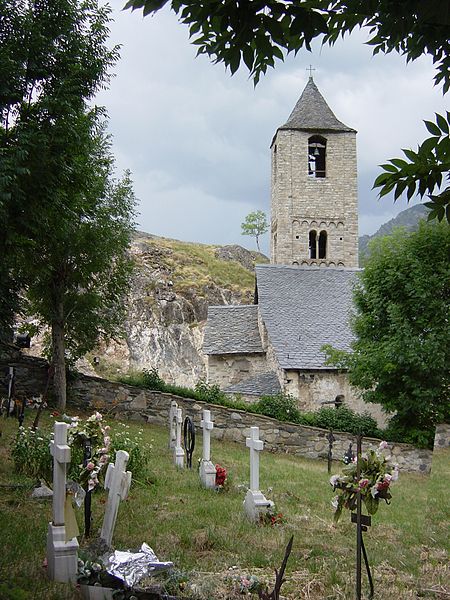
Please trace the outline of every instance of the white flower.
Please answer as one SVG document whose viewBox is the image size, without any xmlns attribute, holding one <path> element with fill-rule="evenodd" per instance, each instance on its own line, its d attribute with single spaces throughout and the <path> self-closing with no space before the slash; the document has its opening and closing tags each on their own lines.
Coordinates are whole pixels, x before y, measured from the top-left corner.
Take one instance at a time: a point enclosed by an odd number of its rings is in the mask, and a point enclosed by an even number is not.
<svg viewBox="0 0 450 600">
<path fill-rule="evenodd" d="M 338 506 L 338 501 L 339 497 L 335 495 L 331 501 L 332 507 L 333 505 L 334 510 L 337 510 Z"/>
<path fill-rule="evenodd" d="M 375 485 L 371 487 L 370 492 L 373 498 L 377 498 L 375 497 L 379 494 L 378 493 L 377 485 Z"/>
<path fill-rule="evenodd" d="M 334 488 L 339 480 L 339 475 L 336 474 L 331 477 L 329 481 Z"/>
<path fill-rule="evenodd" d="M 388 443 L 385 441 L 381 441 L 379 445 L 379 449 L 382 450 L 386 449 L 388 447 Z"/>
<path fill-rule="evenodd" d="M 391 481 L 393 478 L 394 477 L 390 474 L 386 473 L 384 476 L 384 481 L 391 482 Z"/>
</svg>

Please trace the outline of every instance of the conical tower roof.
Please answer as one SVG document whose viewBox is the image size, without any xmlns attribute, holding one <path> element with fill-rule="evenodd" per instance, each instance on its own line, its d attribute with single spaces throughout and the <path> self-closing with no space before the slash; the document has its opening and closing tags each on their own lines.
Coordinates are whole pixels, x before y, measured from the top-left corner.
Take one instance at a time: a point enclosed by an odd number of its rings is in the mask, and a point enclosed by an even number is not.
<svg viewBox="0 0 450 600">
<path fill-rule="evenodd" d="M 319 91 L 311 76 L 300 98 L 294 108 L 286 123 L 278 129 L 290 129 L 312 131 L 354 132 L 355 130 L 349 127 L 338 120 Z"/>
</svg>

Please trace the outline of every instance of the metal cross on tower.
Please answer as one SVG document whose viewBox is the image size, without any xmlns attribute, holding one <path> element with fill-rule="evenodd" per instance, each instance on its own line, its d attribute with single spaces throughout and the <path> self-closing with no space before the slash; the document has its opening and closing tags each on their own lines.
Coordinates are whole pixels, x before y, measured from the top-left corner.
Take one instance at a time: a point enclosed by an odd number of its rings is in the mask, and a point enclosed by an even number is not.
<svg viewBox="0 0 450 600">
<path fill-rule="evenodd" d="M 309 70 L 310 73 L 309 76 L 311 79 L 313 75 L 312 76 L 312 71 L 313 71 L 317 70 L 311 66 L 313 65 L 311 65 L 305 70 Z"/>
</svg>

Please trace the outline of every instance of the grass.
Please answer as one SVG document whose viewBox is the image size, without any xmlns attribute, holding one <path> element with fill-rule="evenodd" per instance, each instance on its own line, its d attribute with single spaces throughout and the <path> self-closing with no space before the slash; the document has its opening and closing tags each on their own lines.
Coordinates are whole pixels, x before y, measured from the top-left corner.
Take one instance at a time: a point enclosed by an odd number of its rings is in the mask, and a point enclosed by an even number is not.
<svg viewBox="0 0 450 600">
<path fill-rule="evenodd" d="M 168 251 L 158 259 L 171 270 L 175 291 L 181 292 L 193 289 L 201 291 L 206 286 L 214 282 L 217 286 L 226 288 L 249 295 L 253 294 L 255 278 L 253 273 L 249 271 L 236 261 L 224 261 L 215 256 L 216 246 L 191 243 L 165 239 L 159 239 L 155 241 L 149 241 L 148 245 Z"/>
<path fill-rule="evenodd" d="M 294 533 L 294 547 L 289 561 L 282 593 L 287 600 L 348 598 L 354 598 L 354 565 L 355 529 L 345 514 L 337 526 L 333 526 L 330 502 L 332 495 L 325 463 L 267 452 L 262 452 L 260 478 L 262 489 L 286 518 L 285 525 L 264 527 L 251 524 L 243 517 L 242 504 L 249 478 L 248 450 L 242 445 L 212 441 L 212 459 L 226 467 L 229 474 L 229 489 L 219 492 L 201 489 L 196 470 L 176 470 L 167 447 L 168 431 L 144 424 L 144 437 L 153 444 L 149 469 L 142 481 L 134 482 L 128 499 L 121 504 L 113 542 L 117 548 L 136 548 L 145 540 L 162 560 L 172 560 L 176 568 L 174 582 L 185 579 L 192 598 L 207 600 L 242 598 L 233 589 L 232 576 L 254 574 L 267 583 L 274 580 L 273 568 L 279 567 L 289 536 Z M 374 573 L 376 598 L 416 599 L 420 588 L 420 598 L 448 598 L 449 590 L 445 590 L 446 562 L 448 547 L 444 524 L 448 522 L 448 452 L 439 451 L 430 479 L 418 474 L 402 474 L 394 489 L 391 507 L 383 505 L 372 519 L 373 525 L 365 536 L 367 550 Z M 15 420 L 2 419 L 0 478 L 0 525 L 2 544 L 0 556 L 0 598 L 15 600 L 22 598 L 62 599 L 77 598 L 77 591 L 70 587 L 48 582 L 42 564 L 45 554 L 46 528 L 51 516 L 50 502 L 30 500 L 28 488 L 9 488 L 4 486 L 15 484 L 32 485 L 31 481 L 15 475 L 8 448 L 17 427 Z M 105 494 L 101 492 L 93 496 L 94 531 L 100 528 L 104 510 Z M 201 440 L 199 436 L 193 462 L 201 455 Z M 130 432 L 142 426 L 129 422 Z M 49 426 L 50 418 L 45 417 L 42 426 Z M 30 413 L 27 418 L 30 424 L 34 415 Z"/>
</svg>

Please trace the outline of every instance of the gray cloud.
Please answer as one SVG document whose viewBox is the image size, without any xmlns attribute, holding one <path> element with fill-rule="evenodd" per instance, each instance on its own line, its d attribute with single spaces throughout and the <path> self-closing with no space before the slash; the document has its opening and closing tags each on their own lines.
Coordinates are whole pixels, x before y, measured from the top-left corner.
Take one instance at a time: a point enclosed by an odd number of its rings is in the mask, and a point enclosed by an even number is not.
<svg viewBox="0 0 450 600">
<path fill-rule="evenodd" d="M 140 13 L 122 12 L 120 3 L 114 11 L 115 22 L 111 28 L 111 43 L 122 43 L 121 60 L 109 90 L 98 95 L 97 102 L 106 106 L 110 117 L 109 128 L 113 136 L 113 149 L 119 170 L 131 169 L 140 206 L 139 228 L 147 232 L 189 241 L 224 244 L 237 243 L 253 248 L 253 239 L 240 235 L 240 225 L 248 212 L 261 208 L 269 213 L 270 160 L 269 146 L 277 127 L 285 122 L 307 82 L 307 66 L 313 63 L 315 81 L 332 109 L 340 120 L 358 130 L 358 160 L 361 233 L 373 233 L 380 224 L 408 206 L 405 201 L 393 204 L 392 199 L 377 200 L 371 184 L 379 171 L 377 165 L 399 154 L 402 147 L 415 147 L 427 134 L 421 121 L 446 108 L 440 90 L 433 87 L 431 61 L 423 58 L 407 66 L 403 58 L 396 55 L 372 57 L 370 48 L 363 44 L 365 37 L 360 31 L 331 48 L 316 45 L 312 54 L 305 52 L 287 59 L 266 75 L 255 89 L 244 70 L 231 78 L 221 65 L 212 65 L 206 57 L 194 58 L 196 50 L 189 44 L 187 31 L 167 9 L 143 20 Z"/>
</svg>

